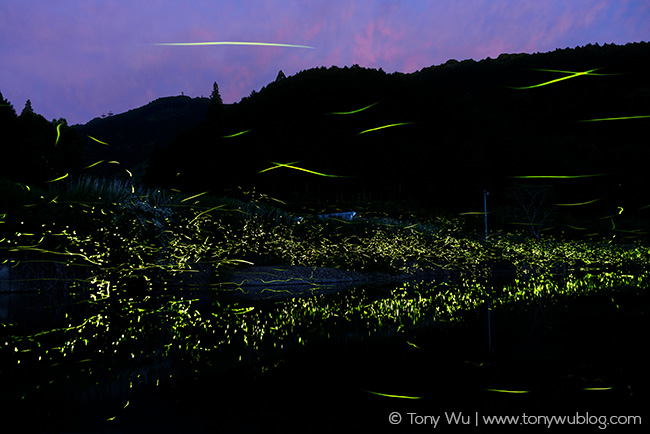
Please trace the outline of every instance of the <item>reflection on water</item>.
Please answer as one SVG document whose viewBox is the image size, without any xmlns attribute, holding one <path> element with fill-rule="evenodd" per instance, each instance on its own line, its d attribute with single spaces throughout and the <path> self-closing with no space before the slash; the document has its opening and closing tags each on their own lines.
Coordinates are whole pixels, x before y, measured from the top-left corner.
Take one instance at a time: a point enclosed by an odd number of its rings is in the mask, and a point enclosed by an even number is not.
<svg viewBox="0 0 650 434">
<path fill-rule="evenodd" d="M 84 400 L 96 399 L 99 395 L 87 392 L 89 387 L 101 387 L 105 382 L 122 393 L 130 389 L 159 383 L 184 373 L 248 365 L 270 366 L 293 349 L 334 342 L 364 341 L 398 335 L 411 335 L 417 331 L 484 318 L 488 300 L 494 313 L 530 312 L 590 295 L 611 294 L 612 304 L 619 293 L 643 294 L 648 288 L 648 271 L 631 274 L 609 272 L 550 275 L 482 273 L 429 280 L 413 280 L 383 284 L 366 284 L 355 287 L 300 287 L 244 288 L 235 292 L 216 287 L 185 289 L 156 288 L 144 291 L 132 287 L 86 286 L 64 291 L 31 291 L 0 294 L 3 346 L 0 352 L 3 380 L 8 385 L 3 392 L 3 399 L 37 399 L 39 395 L 56 396 L 63 391 L 78 394 Z M 246 298 L 246 291 L 256 291 L 256 297 Z M 76 388 L 69 386 L 72 377 Z"/>
</svg>

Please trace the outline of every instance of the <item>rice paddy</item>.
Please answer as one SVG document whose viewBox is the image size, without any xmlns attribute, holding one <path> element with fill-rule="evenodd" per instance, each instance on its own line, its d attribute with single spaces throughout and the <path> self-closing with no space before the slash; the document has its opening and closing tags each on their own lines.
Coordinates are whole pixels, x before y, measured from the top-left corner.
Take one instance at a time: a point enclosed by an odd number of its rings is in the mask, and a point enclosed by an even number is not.
<svg viewBox="0 0 650 434">
<path fill-rule="evenodd" d="M 505 357 L 513 337 L 520 337 L 522 328 L 557 337 L 544 321 L 545 312 L 560 312 L 591 299 L 613 319 L 617 310 L 630 309 L 630 299 L 647 304 L 649 247 L 641 242 L 626 244 L 570 241 L 548 237 L 540 241 L 522 236 L 494 235 L 487 241 L 465 229 L 461 220 L 438 217 L 428 221 L 398 220 L 369 213 L 352 221 L 302 218 L 278 208 L 260 195 L 241 200 L 144 188 L 127 181 L 84 178 L 53 183 L 49 191 L 6 185 L 0 242 L 2 323 L 0 357 L 3 402 L 20 414 L 36 407 L 60 409 L 55 402 L 62 399 L 70 409 L 92 407 L 98 424 L 119 422 L 143 393 L 160 388 L 165 390 L 205 378 L 221 378 L 243 369 L 250 378 L 274 378 L 306 355 L 346 347 L 345 354 L 370 346 L 380 365 L 406 351 L 414 351 L 412 375 L 431 376 L 432 371 L 418 364 L 426 360 L 436 369 L 444 369 L 430 360 L 444 356 L 445 340 L 472 326 L 481 332 L 470 341 L 453 341 L 453 347 L 473 356 L 471 363 L 500 366 L 493 357 Z M 361 284 L 350 289 L 321 293 L 315 284 L 311 296 L 286 297 L 278 301 L 251 300 L 235 296 L 219 277 L 242 264 L 297 265 L 411 276 L 389 284 Z M 436 402 L 438 394 L 427 381 L 419 385 L 400 383 L 401 370 L 350 387 L 372 402 L 380 418 L 384 400 Z M 570 393 L 613 393 L 631 403 L 644 394 L 642 377 L 597 381 L 598 376 L 612 378 L 613 373 L 606 370 L 571 384 Z M 540 383 L 508 384 L 508 375 L 490 374 L 459 385 L 477 406 L 483 394 L 540 396 Z M 65 413 L 44 415 L 39 429 L 67 429 Z M 537 363 L 540 357 L 533 347 L 516 353 Z M 291 291 L 291 287 L 270 286 L 269 291 Z M 586 375 L 583 368 L 567 375 Z M 485 315 L 490 312 L 489 336 Z"/>
</svg>

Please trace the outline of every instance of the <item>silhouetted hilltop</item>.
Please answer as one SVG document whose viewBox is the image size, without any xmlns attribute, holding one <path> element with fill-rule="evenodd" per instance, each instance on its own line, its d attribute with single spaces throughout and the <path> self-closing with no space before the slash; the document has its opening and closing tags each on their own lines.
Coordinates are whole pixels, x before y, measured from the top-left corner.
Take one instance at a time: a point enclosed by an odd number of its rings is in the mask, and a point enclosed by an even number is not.
<svg viewBox="0 0 650 434">
<path fill-rule="evenodd" d="M 2 150 L 0 158 L 0 180 L 29 184 L 38 184 L 43 185 L 53 180 L 66 178 L 71 174 L 79 172 L 85 165 L 82 147 L 82 140 L 75 129 L 68 126 L 66 120 L 62 118 L 49 121 L 35 112 L 28 98 L 19 116 L 11 103 L 0 94 L 0 126 L 1 136 L 0 143 Z"/>
<path fill-rule="evenodd" d="M 157 99 L 144 106 L 119 114 L 94 119 L 83 125 L 75 125 L 76 130 L 85 137 L 84 148 L 86 159 L 92 163 L 102 160 L 111 161 L 119 161 L 121 165 L 103 164 L 93 167 L 93 173 L 100 175 L 124 174 L 124 169 L 128 169 L 139 177 L 143 176 L 147 160 L 155 149 L 165 149 L 182 131 L 203 121 L 209 104 L 209 98 L 191 98 L 187 96 L 171 96 Z M 106 146 L 88 137 L 93 137 L 111 146 Z"/>
<path fill-rule="evenodd" d="M 627 205 L 631 208 L 646 205 L 635 190 L 642 183 L 647 183 L 646 165 L 650 152 L 647 142 L 648 118 L 585 122 L 592 119 L 650 115 L 647 108 L 650 95 L 650 43 L 636 43 L 623 46 L 595 45 L 535 54 L 503 54 L 495 59 L 454 61 L 409 74 L 392 73 L 356 66 L 309 69 L 275 81 L 179 136 L 169 147 L 153 156 L 146 182 L 189 190 L 221 192 L 240 186 L 252 187 L 286 201 L 411 200 L 458 211 L 482 209 L 482 190 L 492 191 L 492 204 L 500 204 L 512 182 L 524 182 L 512 176 L 565 176 L 604 175 L 595 177 L 531 180 L 550 184 L 566 203 L 579 203 L 598 199 L 599 212 Z"/>
</svg>

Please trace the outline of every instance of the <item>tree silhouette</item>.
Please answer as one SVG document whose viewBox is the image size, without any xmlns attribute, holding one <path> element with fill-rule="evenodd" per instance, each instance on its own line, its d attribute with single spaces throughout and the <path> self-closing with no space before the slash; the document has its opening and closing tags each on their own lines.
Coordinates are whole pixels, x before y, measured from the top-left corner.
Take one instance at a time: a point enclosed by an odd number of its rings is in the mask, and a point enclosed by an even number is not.
<svg viewBox="0 0 650 434">
<path fill-rule="evenodd" d="M 287 78 L 281 69 L 278 73 L 277 78 L 276 76 L 275 82 L 277 82 L 281 80 Z"/>
<path fill-rule="evenodd" d="M 21 113 L 21 116 L 28 115 L 34 115 L 34 111 L 32 107 L 30 99 L 27 99 L 27 100 L 23 109 Z"/>
<path fill-rule="evenodd" d="M 0 93 L 0 113 L 5 114 L 12 113 L 14 118 L 17 115 L 13 106 L 10 102 L 9 100 L 5 99 L 1 92 Z"/>
<path fill-rule="evenodd" d="M 0 140 L 0 152 L 2 152 L 3 158 L 0 158 L 0 178 L 8 177 L 12 168 L 11 156 L 15 151 L 16 141 L 15 139 L 18 134 L 17 115 L 11 103 L 3 97 L 2 93 L 0 93 L 0 133 L 3 140 Z"/>
<path fill-rule="evenodd" d="M 209 99 L 210 101 L 207 113 L 207 119 L 214 119 L 222 113 L 223 109 L 223 101 L 221 96 L 219 90 L 218 84 L 214 81 L 213 86 L 212 94 L 211 92 Z"/>
<path fill-rule="evenodd" d="M 517 223 L 525 225 L 532 235 L 539 241 L 541 233 L 545 224 L 555 209 L 555 207 L 549 203 L 554 194 L 552 186 L 544 185 L 527 185 L 515 184 L 508 189 L 508 196 L 512 199 L 519 205 L 520 211 L 517 216 L 521 220 Z"/>
</svg>

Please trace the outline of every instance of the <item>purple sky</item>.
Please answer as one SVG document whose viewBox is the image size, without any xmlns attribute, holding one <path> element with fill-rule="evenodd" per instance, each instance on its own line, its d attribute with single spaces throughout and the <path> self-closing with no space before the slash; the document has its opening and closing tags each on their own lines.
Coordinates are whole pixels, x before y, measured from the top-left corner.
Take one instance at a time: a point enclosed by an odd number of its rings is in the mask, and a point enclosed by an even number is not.
<svg viewBox="0 0 650 434">
<path fill-rule="evenodd" d="M 209 96 L 214 80 L 218 83 L 224 103 L 236 102 L 275 79 L 280 68 L 288 76 L 308 68 L 353 65 L 383 69 L 387 72 L 413 72 L 428 66 L 441 64 L 452 58 L 459 60 L 493 58 L 504 52 L 542 52 L 594 43 L 624 44 L 629 42 L 650 41 L 650 0 L 278 0 L 56 0 L 0 0 L 0 90 L 19 113 L 29 97 L 35 111 L 49 119 L 64 117 L 70 124 L 83 123 L 110 111 L 118 113 L 141 106 L 157 98 L 171 95 Z M 209 42 L 216 41 L 261 42 L 310 46 L 314 48 L 226 45 L 200 46 L 163 46 L 156 43 Z"/>
</svg>

